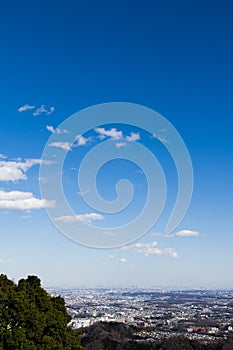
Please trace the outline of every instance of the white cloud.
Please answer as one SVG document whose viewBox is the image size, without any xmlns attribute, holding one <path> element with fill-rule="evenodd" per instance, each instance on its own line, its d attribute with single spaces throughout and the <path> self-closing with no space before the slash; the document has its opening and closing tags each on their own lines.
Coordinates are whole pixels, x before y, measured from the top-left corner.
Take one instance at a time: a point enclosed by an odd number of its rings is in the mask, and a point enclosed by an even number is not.
<svg viewBox="0 0 233 350">
<path fill-rule="evenodd" d="M 55 107 L 53 107 L 53 106 L 48 109 L 45 108 L 45 105 L 41 105 L 40 107 L 36 109 L 33 113 L 34 116 L 37 116 L 43 113 L 47 114 L 45 115 L 49 115 L 51 114 L 55 111 Z M 24 111 L 32 110 L 36 108 L 36 106 L 27 104 L 24 105 L 18 108 L 18 112 L 26 112 Z"/>
<path fill-rule="evenodd" d="M 141 139 L 140 134 L 139 132 L 135 133 L 136 132 L 131 132 L 130 135 L 124 137 L 123 132 L 124 131 L 118 130 L 115 128 L 107 129 L 99 127 L 98 127 L 93 130 L 98 134 L 98 138 L 102 140 L 108 137 L 109 138 L 113 140 L 125 140 L 129 142 L 137 141 Z M 126 142 L 117 142 L 116 145 L 117 148 L 119 148 L 123 147 L 127 145 Z"/>
<path fill-rule="evenodd" d="M 169 143 L 170 142 L 166 137 L 157 135 L 155 134 L 153 134 L 152 137 L 154 139 L 158 139 L 160 142 L 165 143 Z"/>
<path fill-rule="evenodd" d="M 55 111 L 55 107 L 51 107 L 48 109 L 45 108 L 45 105 L 41 105 L 40 107 L 36 109 L 36 110 L 33 114 L 33 116 L 37 116 L 43 113 L 47 114 L 45 115 L 49 115 L 51 114 Z"/>
<path fill-rule="evenodd" d="M 36 109 L 36 111 L 32 114 L 35 116 L 37 116 L 41 114 L 41 113 L 45 113 L 49 112 L 46 110 L 44 105 L 41 105 L 40 107 Z"/>
<path fill-rule="evenodd" d="M 65 134 L 69 133 L 68 131 L 64 129 L 65 130 L 62 130 L 58 128 L 55 129 L 53 126 L 46 125 L 46 129 L 50 132 L 54 134 L 58 134 L 67 133 Z"/>
<path fill-rule="evenodd" d="M 140 140 L 140 135 L 141 134 L 132 132 L 131 131 L 130 136 L 126 136 L 127 141 L 131 142 L 135 141 Z"/>
<path fill-rule="evenodd" d="M 112 139 L 121 139 L 123 136 L 123 132 L 116 129 L 117 128 L 112 128 L 108 130 L 104 129 L 106 128 L 101 128 L 99 127 L 94 129 L 97 134 L 98 132 L 100 140 L 101 139 L 104 139 L 106 137 L 110 137 Z"/>
<path fill-rule="evenodd" d="M 191 230 L 182 230 L 175 233 L 167 234 L 163 235 L 166 237 L 193 237 L 198 236 L 201 234 L 197 231 Z"/>
<path fill-rule="evenodd" d="M 31 215 L 27 214 L 29 215 L 22 215 L 21 217 L 26 220 L 31 218 L 33 216 Z"/>
<path fill-rule="evenodd" d="M 39 209 L 47 207 L 52 207 L 56 204 L 52 201 L 48 201 L 44 199 L 39 199 L 33 196 L 31 192 L 11 191 L 10 192 L 0 191 L 0 209 L 17 210 L 26 210 Z"/>
<path fill-rule="evenodd" d="M 178 258 L 178 254 L 177 253 L 173 248 L 163 248 L 163 249 L 152 247 L 145 247 L 141 252 L 142 254 L 146 256 L 153 255 L 167 255 L 174 258 Z"/>
<path fill-rule="evenodd" d="M 42 164 L 42 163 L 46 165 L 51 164 L 51 162 L 42 161 L 41 159 L 27 159 L 24 161 L 12 161 L 0 160 L 0 181 L 10 181 L 25 180 L 27 179 L 26 172 L 33 166 L 38 164 Z"/>
<path fill-rule="evenodd" d="M 147 243 L 139 243 L 141 242 L 131 245 L 122 247 L 121 250 L 125 250 L 124 251 L 128 250 L 132 250 L 136 252 L 145 256 L 156 255 L 165 255 L 169 256 L 173 258 L 178 258 L 178 255 L 174 248 L 157 248 L 158 242 L 156 241 L 153 242 Z"/>
<path fill-rule="evenodd" d="M 81 135 L 77 135 L 75 139 L 76 139 L 77 146 L 85 146 L 86 144 L 92 140 L 92 139 L 91 137 L 87 138 L 85 138 L 85 137 Z"/>
<path fill-rule="evenodd" d="M 76 193 L 80 196 L 83 196 L 91 191 L 92 190 L 88 189 L 87 190 L 82 192 L 80 191 L 79 191 Z"/>
<path fill-rule="evenodd" d="M 108 255 L 107 258 L 112 259 L 116 258 L 113 256 L 115 255 Z"/>
<path fill-rule="evenodd" d="M 48 179 L 45 177 L 40 177 L 39 175 L 38 179 L 41 184 L 47 184 L 48 183 Z"/>
<path fill-rule="evenodd" d="M 101 232 L 106 236 L 111 237 L 116 237 L 116 233 L 113 231 L 107 230 L 109 231 L 105 231 Z"/>
<path fill-rule="evenodd" d="M 134 247 L 139 248 L 141 248 L 145 246 L 143 243 L 136 243 L 134 246 Z"/>
<path fill-rule="evenodd" d="M 18 165 L 16 162 L 0 162 L 0 181 L 9 181 L 26 180 L 27 178 L 27 177 L 22 170 Z"/>
<path fill-rule="evenodd" d="M 125 245 L 127 246 L 123 246 L 119 249 L 125 251 L 126 251 L 130 249 L 132 247 L 129 245 Z"/>
<path fill-rule="evenodd" d="M 114 260 L 115 258 L 115 256 L 111 254 L 107 255 L 101 255 L 100 257 L 101 259 L 110 260 Z"/>
<path fill-rule="evenodd" d="M 127 263 L 128 261 L 126 258 L 122 257 L 120 259 L 121 264 L 122 263 Z"/>
<path fill-rule="evenodd" d="M 62 216 L 55 218 L 55 221 L 66 222 L 64 223 L 80 222 L 89 222 L 89 223 L 95 220 L 102 220 L 105 218 L 101 215 L 96 213 L 86 213 L 88 214 L 72 215 Z"/>
<path fill-rule="evenodd" d="M 117 148 L 121 148 L 126 146 L 126 143 L 122 142 L 117 142 L 116 145 Z"/>
<path fill-rule="evenodd" d="M 6 159 L 8 157 L 2 154 L 0 154 L 0 159 Z"/>
<path fill-rule="evenodd" d="M 176 236 L 185 237 L 189 237 L 201 235 L 200 234 L 198 231 L 188 230 L 180 230 L 182 231 L 178 231 L 175 235 Z"/>
<path fill-rule="evenodd" d="M 35 108 L 35 106 L 27 104 L 24 105 L 19 108 L 18 107 L 18 112 L 24 112 L 28 110 L 31 110 Z"/>
<path fill-rule="evenodd" d="M 39 165 L 43 164 L 44 165 L 49 165 L 53 163 L 51 161 L 47 161 L 40 159 L 33 158 L 31 159 L 25 159 L 25 161 L 20 163 L 21 162 L 17 163 L 20 164 L 20 165 L 23 170 L 24 171 L 28 171 L 31 167 L 35 165 Z"/>
<path fill-rule="evenodd" d="M 48 145 L 50 146 L 60 148 L 66 151 L 69 151 L 71 149 L 72 145 L 71 143 L 67 142 L 53 142 Z"/>
<path fill-rule="evenodd" d="M 51 108 L 50 106 L 49 112 L 48 110 L 46 114 L 48 115 L 52 114 L 55 110 L 55 108 L 53 105 Z"/>
<path fill-rule="evenodd" d="M 0 263 L 10 263 L 11 261 L 12 260 L 6 259 L 0 259 Z"/>
<path fill-rule="evenodd" d="M 56 133 L 56 132 L 53 126 L 46 125 L 46 129 L 52 133 Z M 57 133 L 61 133 L 59 132 L 57 131 Z M 58 130 L 60 130 L 59 128 Z"/>
</svg>

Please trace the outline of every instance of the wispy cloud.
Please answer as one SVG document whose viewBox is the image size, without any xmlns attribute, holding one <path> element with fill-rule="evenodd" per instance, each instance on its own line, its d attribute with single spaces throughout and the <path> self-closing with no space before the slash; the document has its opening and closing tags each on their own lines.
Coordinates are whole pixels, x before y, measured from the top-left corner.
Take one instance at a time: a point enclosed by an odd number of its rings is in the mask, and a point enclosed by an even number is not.
<svg viewBox="0 0 233 350">
<path fill-rule="evenodd" d="M 79 191 L 76 193 L 80 196 L 82 196 L 90 192 L 91 191 L 89 187 L 87 190 L 82 192 L 80 191 Z"/>
<path fill-rule="evenodd" d="M 114 259 L 114 255 L 108 255 L 107 258 L 112 259 Z"/>
<path fill-rule="evenodd" d="M 156 139 L 158 139 L 160 142 L 165 143 L 170 143 L 170 142 L 165 136 L 153 134 L 151 137 L 151 138 Z"/>
<path fill-rule="evenodd" d="M 72 144 L 68 142 L 63 142 L 59 141 L 57 142 L 53 142 L 48 145 L 50 146 L 60 148 L 66 151 L 67 151 L 71 150 Z"/>
<path fill-rule="evenodd" d="M 31 215 L 27 214 L 29 215 L 22 215 L 21 218 L 23 218 L 25 220 L 29 219 L 33 216 Z"/>
<path fill-rule="evenodd" d="M 71 216 L 73 215 L 62 216 L 55 218 L 55 221 L 66 222 L 64 223 L 81 222 L 87 222 L 89 223 L 95 220 L 102 220 L 105 218 L 101 215 L 96 213 L 87 213 L 85 214 L 75 215 Z"/>
<path fill-rule="evenodd" d="M 43 113 L 47 114 L 45 115 L 49 115 L 51 114 L 55 111 L 55 107 L 53 106 L 49 107 L 49 109 L 47 109 L 46 110 L 45 105 L 41 105 L 40 107 L 36 108 L 36 106 L 27 104 L 24 105 L 18 108 L 18 112 L 23 112 L 36 109 L 33 113 L 34 116 L 37 116 Z"/>
<path fill-rule="evenodd" d="M 0 154 L 0 159 L 6 159 L 8 157 L 2 154 Z"/>
<path fill-rule="evenodd" d="M 128 250 L 132 250 L 135 252 L 145 256 L 156 255 L 166 255 L 173 258 L 178 258 L 178 255 L 174 248 L 157 248 L 158 242 L 156 241 L 148 243 L 139 243 L 141 242 L 131 245 L 122 247 L 121 250 L 127 251 Z"/>
<path fill-rule="evenodd" d="M 37 116 L 43 114 L 43 113 L 47 115 L 47 116 L 51 114 L 55 111 L 55 107 L 53 107 L 53 106 L 48 109 L 45 108 L 45 105 L 42 105 L 38 108 L 37 108 L 33 114 L 35 116 Z"/>
<path fill-rule="evenodd" d="M 119 259 L 121 263 L 127 263 L 128 261 L 126 258 L 122 257 Z"/>
<path fill-rule="evenodd" d="M 141 139 L 140 135 L 141 134 L 132 132 L 131 131 L 130 136 L 126 136 L 127 141 L 130 142 L 136 141 Z"/>
<path fill-rule="evenodd" d="M 51 146 L 63 149 L 63 150 L 67 151 L 71 150 L 72 147 L 76 147 L 88 145 L 87 144 L 92 141 L 92 139 L 91 137 L 87 138 L 81 135 L 77 135 L 75 138 L 75 142 L 73 144 L 69 142 L 60 141 L 52 142 L 48 145 Z M 54 134 L 70 133 L 66 130 L 62 130 L 58 128 L 56 129 L 55 130 L 53 126 L 49 126 L 47 125 L 46 127 L 48 131 L 49 131 Z"/>
<path fill-rule="evenodd" d="M 60 133 L 60 129 L 56 129 L 58 130 L 56 132 L 53 126 L 46 125 L 46 129 L 52 133 L 56 134 L 55 133 L 61 134 Z"/>
<path fill-rule="evenodd" d="M 200 232 L 194 230 L 190 230 L 186 229 L 187 230 L 182 230 L 175 233 L 167 234 L 164 235 L 164 236 L 169 238 L 172 237 L 192 237 L 199 236 L 200 234 Z"/>
<path fill-rule="evenodd" d="M 179 232 L 175 233 L 175 236 L 182 237 L 191 237 L 200 235 L 201 234 L 197 231 L 189 230 L 180 230 L 182 231 L 177 231 Z"/>
<path fill-rule="evenodd" d="M 5 263 L 11 263 L 11 260 L 9 259 L 4 259 L 0 258 L 0 263 L 4 264 Z"/>
<path fill-rule="evenodd" d="M 0 191 L 0 209 L 17 210 L 21 210 L 25 211 L 35 209 L 39 209 L 49 207 L 54 207 L 55 203 L 52 201 L 48 201 L 44 199 L 39 199 L 33 196 L 33 193 L 29 192 L 13 191 L 6 192 L 4 191 Z"/>
<path fill-rule="evenodd" d="M 137 141 L 141 139 L 140 134 L 139 132 L 135 133 L 136 132 L 131 132 L 130 135 L 124 135 L 122 130 L 119 130 L 115 128 L 107 129 L 99 127 L 97 128 L 95 128 L 94 131 L 98 134 L 98 138 L 101 140 L 108 138 L 112 140 L 122 140 L 122 142 L 117 142 L 116 145 L 117 148 L 122 148 L 126 146 L 127 146 L 127 142 L 132 142 Z"/>
<path fill-rule="evenodd" d="M 26 111 L 35 109 L 35 106 L 27 104 L 24 105 L 18 108 L 18 112 L 25 112 Z"/>
<path fill-rule="evenodd" d="M 45 177 L 43 177 L 39 176 L 38 179 L 41 184 L 47 184 L 48 183 L 48 179 Z"/>
<path fill-rule="evenodd" d="M 121 148 L 126 147 L 127 144 L 124 142 L 116 142 L 116 146 L 117 148 Z"/>
<path fill-rule="evenodd" d="M 39 164 L 49 165 L 51 162 L 40 160 L 42 159 L 27 159 L 24 161 L 16 161 L 0 160 L 0 181 L 10 181 L 14 182 L 18 180 L 26 180 L 27 178 L 26 172 L 33 166 Z"/>
<path fill-rule="evenodd" d="M 85 138 L 85 137 L 81 135 L 77 135 L 75 139 L 76 139 L 76 141 L 75 145 L 78 146 L 84 146 L 88 144 L 88 143 L 92 141 L 92 137 Z"/>
<path fill-rule="evenodd" d="M 52 114 L 55 110 L 55 107 L 53 106 L 51 106 L 49 110 L 49 112 L 48 110 L 46 114 L 48 115 Z"/>
<path fill-rule="evenodd" d="M 64 130 L 57 128 L 56 129 L 52 126 L 46 125 L 46 129 L 50 132 L 54 134 L 60 134 L 64 133 L 68 134 L 69 133 L 68 130 L 62 129 Z"/>
<path fill-rule="evenodd" d="M 102 234 L 108 237 L 116 237 L 116 232 L 109 230 L 105 230 L 101 233 L 104 233 Z"/>
<path fill-rule="evenodd" d="M 117 139 L 121 139 L 123 136 L 123 132 L 114 128 L 110 128 L 112 129 L 107 130 L 104 128 L 101 128 L 99 127 L 94 129 L 94 131 L 100 136 L 97 136 L 101 139 L 105 139 L 104 138 L 108 137 L 115 140 Z"/>
<path fill-rule="evenodd" d="M 119 249 L 125 251 L 126 251 L 132 248 L 132 246 L 128 245 L 124 246 L 123 246 Z"/>
</svg>

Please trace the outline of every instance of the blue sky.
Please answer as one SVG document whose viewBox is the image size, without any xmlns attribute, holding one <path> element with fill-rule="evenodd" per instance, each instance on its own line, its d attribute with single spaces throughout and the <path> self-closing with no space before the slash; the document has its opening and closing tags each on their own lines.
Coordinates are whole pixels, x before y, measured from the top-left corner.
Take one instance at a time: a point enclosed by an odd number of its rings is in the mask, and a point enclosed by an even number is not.
<svg viewBox="0 0 233 350">
<path fill-rule="evenodd" d="M 232 153 L 233 108 L 232 103 L 233 83 L 233 42 L 232 5 L 230 1 L 198 1 L 194 2 L 178 1 L 134 1 L 126 3 L 122 1 L 42 1 L 38 3 L 27 1 L 12 1 L 1 4 L 0 19 L 1 47 L 1 77 L 0 90 L 1 102 L 0 217 L 1 221 L 0 270 L 16 280 L 29 274 L 38 274 L 45 285 L 77 286 L 88 285 L 139 285 L 209 287 L 233 288 L 233 280 L 230 272 L 233 264 L 232 249 L 233 170 Z M 50 221 L 43 206 L 48 204 L 41 197 L 39 186 L 39 168 L 44 148 L 56 128 L 71 115 L 89 106 L 116 101 L 129 102 L 146 106 L 162 114 L 177 130 L 183 139 L 192 159 L 194 178 L 194 188 L 191 204 L 183 220 L 171 236 L 167 237 L 165 228 L 177 193 L 177 180 L 174 164 L 162 144 L 145 132 L 134 127 L 112 124 L 102 126 L 108 131 L 114 128 L 124 136 L 116 141 L 123 143 L 132 132 L 139 133 L 140 137 L 136 142 L 144 145 L 155 153 L 161 163 L 167 180 L 168 196 L 164 211 L 159 220 L 144 237 L 128 246 L 120 249 L 101 250 L 84 247 L 73 242 L 60 233 Z M 129 178 L 135 186 L 135 197 L 127 211 L 111 218 L 111 225 L 118 225 L 137 215 L 145 201 L 146 179 L 135 165 L 120 160 L 105 165 L 98 175 L 97 186 L 100 193 L 106 200 L 113 200 L 115 184 L 120 178 Z M 95 213 L 82 202 L 77 183 L 77 171 L 81 160 L 94 146 L 112 138 L 99 139 L 96 131 L 92 130 L 84 136 L 90 140 L 68 152 L 63 171 L 64 192 L 78 215 Z M 91 219 L 96 224 L 105 226 L 106 220 L 95 220 Z M 66 134 L 62 128 L 61 134 L 64 138 Z"/>
</svg>

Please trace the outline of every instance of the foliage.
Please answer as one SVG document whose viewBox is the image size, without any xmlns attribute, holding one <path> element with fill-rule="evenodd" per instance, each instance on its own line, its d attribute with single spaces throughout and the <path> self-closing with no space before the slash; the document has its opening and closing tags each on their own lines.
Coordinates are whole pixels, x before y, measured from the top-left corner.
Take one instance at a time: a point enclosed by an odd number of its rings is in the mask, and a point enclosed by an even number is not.
<svg viewBox="0 0 233 350">
<path fill-rule="evenodd" d="M 182 336 L 174 336 L 167 339 L 148 342 L 137 342 L 134 336 L 135 329 L 131 326 L 112 322 L 109 323 L 101 322 L 84 329 L 84 332 L 81 341 L 86 350 L 233 350 L 233 340 L 230 339 L 212 342 L 203 342 L 195 340 L 191 340 Z"/>
<path fill-rule="evenodd" d="M 4 275 L 0 275 L 0 350 L 79 350 L 83 349 L 80 344 L 78 334 L 66 326 L 70 320 L 70 316 L 67 313 L 63 297 L 51 297 L 41 286 L 40 279 L 35 276 L 28 276 L 27 279 L 22 279 L 16 284 L 10 280 Z"/>
</svg>

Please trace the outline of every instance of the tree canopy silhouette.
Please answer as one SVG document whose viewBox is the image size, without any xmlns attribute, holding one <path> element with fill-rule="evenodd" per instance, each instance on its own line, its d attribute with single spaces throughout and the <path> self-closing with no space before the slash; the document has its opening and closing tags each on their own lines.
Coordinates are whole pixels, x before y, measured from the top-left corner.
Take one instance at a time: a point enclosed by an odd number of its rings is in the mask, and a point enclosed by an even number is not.
<svg viewBox="0 0 233 350">
<path fill-rule="evenodd" d="M 79 350 L 83 349 L 80 343 L 78 334 L 67 326 L 71 318 L 67 313 L 64 300 L 61 296 L 55 297 L 50 296 L 41 286 L 41 282 L 39 278 L 35 276 L 28 276 L 27 279 L 22 279 L 16 284 L 12 281 L 8 279 L 6 275 L 0 275 L 0 350 L 56 350 Z"/>
</svg>

